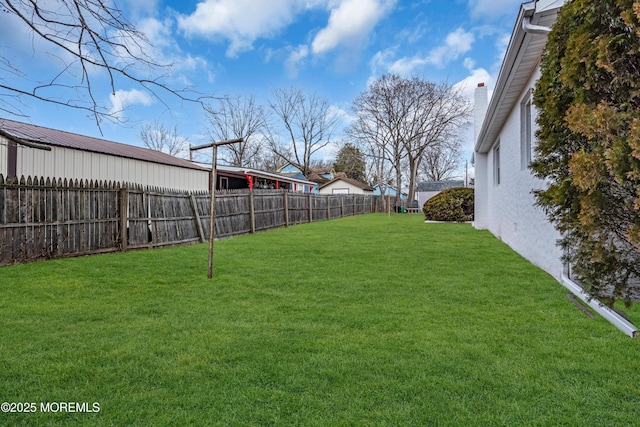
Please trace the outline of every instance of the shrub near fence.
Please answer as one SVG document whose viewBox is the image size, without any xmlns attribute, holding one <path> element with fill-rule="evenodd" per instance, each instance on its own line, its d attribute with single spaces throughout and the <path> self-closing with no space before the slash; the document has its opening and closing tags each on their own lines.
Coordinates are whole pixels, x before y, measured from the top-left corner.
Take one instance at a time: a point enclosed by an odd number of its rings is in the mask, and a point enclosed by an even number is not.
<svg viewBox="0 0 640 427">
<path fill-rule="evenodd" d="M 108 182 L 35 178 L 5 179 L 0 173 L 0 265 L 35 260 L 168 245 L 202 242 L 208 240 L 210 199 L 209 192 L 188 192 Z M 267 192 L 216 192 L 215 237 L 227 237 L 296 224 L 383 211 L 383 202 L 379 196 L 355 195 L 317 195 L 306 193 L 291 193 L 276 190 Z"/>
</svg>

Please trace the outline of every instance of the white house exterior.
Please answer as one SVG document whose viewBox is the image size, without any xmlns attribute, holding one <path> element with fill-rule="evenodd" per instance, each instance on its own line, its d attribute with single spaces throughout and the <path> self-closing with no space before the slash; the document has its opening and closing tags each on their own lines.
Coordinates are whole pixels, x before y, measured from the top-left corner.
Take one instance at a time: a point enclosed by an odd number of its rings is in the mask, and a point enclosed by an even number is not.
<svg viewBox="0 0 640 427">
<path fill-rule="evenodd" d="M 560 236 L 539 207 L 535 206 L 535 200 L 532 190 L 544 188 L 544 182 L 534 177 L 528 168 L 535 144 L 535 127 L 536 111 L 531 101 L 532 91 L 539 76 L 539 67 L 549 27 L 554 24 L 558 10 L 564 4 L 564 0 L 539 0 L 522 4 L 491 100 L 487 105 L 487 88 L 480 84 L 476 91 L 476 138 L 474 154 L 475 171 L 475 217 L 474 226 L 479 229 L 487 229 L 526 258 L 560 280 L 563 272 L 560 248 L 556 245 Z"/>
<path fill-rule="evenodd" d="M 321 194 L 362 194 L 373 195 L 374 188 L 357 180 L 344 177 L 338 177 L 318 187 L 318 192 Z"/>
<path fill-rule="evenodd" d="M 34 177 L 125 182 L 150 186 L 191 191 L 205 191 L 209 189 L 209 181 L 210 171 L 186 160 L 177 158 L 161 152 L 37 126 L 0 118 L 0 172 L 3 176 Z M 15 140 L 33 142 L 48 147 L 50 151 L 18 145 Z"/>
</svg>

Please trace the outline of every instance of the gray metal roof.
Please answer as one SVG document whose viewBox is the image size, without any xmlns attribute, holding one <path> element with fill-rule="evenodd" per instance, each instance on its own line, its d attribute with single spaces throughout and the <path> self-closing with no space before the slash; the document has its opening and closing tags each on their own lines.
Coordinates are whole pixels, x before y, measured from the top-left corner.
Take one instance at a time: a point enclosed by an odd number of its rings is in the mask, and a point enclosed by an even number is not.
<svg viewBox="0 0 640 427">
<path fill-rule="evenodd" d="M 201 170 L 206 169 L 187 160 L 178 158 L 162 152 L 145 148 L 133 146 L 97 138 L 90 137 L 15 121 L 0 118 L 0 129 L 13 136 L 24 140 L 49 145 L 98 153 L 178 167 Z"/>
<path fill-rule="evenodd" d="M 416 192 L 429 192 L 442 191 L 449 188 L 462 187 L 466 186 L 464 180 L 448 180 L 446 181 L 427 181 L 418 183 L 416 187 Z"/>
</svg>

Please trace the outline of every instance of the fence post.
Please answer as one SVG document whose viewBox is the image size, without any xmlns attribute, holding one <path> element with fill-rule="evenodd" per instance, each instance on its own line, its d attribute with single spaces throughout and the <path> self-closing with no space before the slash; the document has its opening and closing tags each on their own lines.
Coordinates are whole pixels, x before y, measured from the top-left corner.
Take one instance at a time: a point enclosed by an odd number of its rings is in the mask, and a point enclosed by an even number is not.
<svg viewBox="0 0 640 427">
<path fill-rule="evenodd" d="M 331 196 L 327 196 L 326 198 L 327 206 L 327 220 L 330 220 L 331 218 L 331 208 L 330 210 L 331 204 Z"/>
<path fill-rule="evenodd" d="M 310 224 L 313 220 L 313 199 L 312 201 L 313 194 L 311 193 L 309 193 L 308 201 L 309 203 L 309 222 Z"/>
<path fill-rule="evenodd" d="M 285 189 L 284 193 L 283 191 L 284 203 L 284 211 L 285 223 L 285 227 L 288 227 L 289 225 L 289 221 L 288 202 L 288 194 Z"/>
<path fill-rule="evenodd" d="M 128 247 L 128 230 L 127 226 L 128 222 L 128 189 L 126 185 L 125 185 L 119 189 L 119 204 L 120 210 L 119 215 L 120 223 L 120 227 L 121 251 L 127 251 Z"/>
<path fill-rule="evenodd" d="M 249 191 L 249 195 L 250 215 L 250 231 L 253 235 L 255 232 L 255 216 L 254 199 L 254 195 L 253 191 Z"/>
<path fill-rule="evenodd" d="M 191 192 L 189 192 L 190 199 L 192 210 L 193 211 L 199 238 L 202 244 L 206 241 L 206 237 L 203 230 L 200 217 L 199 214 L 196 200 L 194 194 Z"/>
<path fill-rule="evenodd" d="M 344 216 L 344 195 L 342 195 L 340 196 L 341 202 L 341 207 L 340 209 L 341 215 L 340 215 L 342 219 Z"/>
</svg>

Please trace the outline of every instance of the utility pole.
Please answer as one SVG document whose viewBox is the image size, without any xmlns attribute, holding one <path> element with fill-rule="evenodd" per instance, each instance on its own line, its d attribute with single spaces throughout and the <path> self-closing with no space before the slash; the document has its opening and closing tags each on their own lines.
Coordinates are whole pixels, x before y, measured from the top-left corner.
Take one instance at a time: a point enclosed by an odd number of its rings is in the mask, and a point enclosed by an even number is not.
<svg viewBox="0 0 640 427">
<path fill-rule="evenodd" d="M 239 138 L 237 139 L 221 141 L 203 145 L 190 147 L 190 152 L 212 147 L 212 167 L 211 176 L 210 219 L 209 223 L 210 227 L 209 238 L 209 248 L 208 271 L 208 278 L 212 280 L 213 266 L 213 255 L 214 237 L 215 215 L 215 194 L 217 182 L 217 172 L 216 168 L 217 158 L 217 148 L 220 146 L 243 142 L 244 138 Z"/>
</svg>

